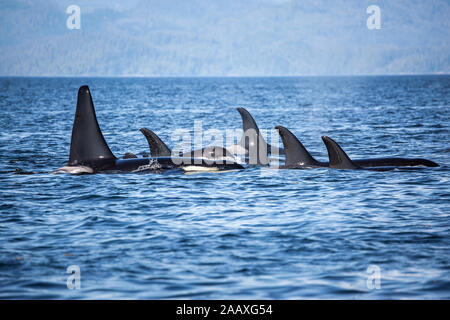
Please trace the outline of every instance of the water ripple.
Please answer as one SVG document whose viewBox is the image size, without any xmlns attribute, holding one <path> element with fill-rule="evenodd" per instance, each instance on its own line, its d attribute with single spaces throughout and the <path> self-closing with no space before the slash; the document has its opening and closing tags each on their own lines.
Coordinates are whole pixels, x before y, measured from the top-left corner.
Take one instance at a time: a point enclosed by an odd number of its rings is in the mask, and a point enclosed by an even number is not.
<svg viewBox="0 0 450 320">
<path fill-rule="evenodd" d="M 447 146 L 450 118 L 449 76 L 424 76 L 420 77 L 402 77 L 169 79 L 1 79 L 0 123 L 3 130 L 0 134 L 0 242 L 0 298 L 57 299 L 162 299 L 289 299 L 306 298 L 349 299 L 450 298 L 450 241 L 449 178 L 450 150 Z M 280 170 L 257 168 L 221 173 L 184 174 L 179 171 L 151 174 L 52 175 L 48 173 L 67 162 L 77 88 L 84 83 L 90 85 L 102 130 L 113 152 L 119 156 L 129 151 L 138 154 L 148 151 L 146 142 L 137 129 L 148 126 L 170 144 L 173 130 L 181 128 L 191 130 L 195 120 L 203 120 L 203 129 L 238 129 L 242 124 L 235 107 L 242 106 L 252 112 L 260 128 L 269 129 L 281 124 L 292 130 L 318 159 L 328 159 L 320 135 L 328 135 L 336 139 L 352 157 L 401 156 L 429 158 L 441 164 L 440 168 L 379 172 L 320 169 L 310 170 Z M 78 265 L 81 271 L 81 290 L 67 290 L 67 266 Z M 381 290 L 367 288 L 367 267 L 377 265 L 381 271 Z"/>
</svg>

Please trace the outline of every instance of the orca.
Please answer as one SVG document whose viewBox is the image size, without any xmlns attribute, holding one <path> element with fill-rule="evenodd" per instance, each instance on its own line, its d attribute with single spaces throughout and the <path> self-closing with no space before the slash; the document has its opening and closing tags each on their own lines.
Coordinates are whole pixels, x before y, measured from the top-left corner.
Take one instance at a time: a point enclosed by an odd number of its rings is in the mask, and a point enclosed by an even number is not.
<svg viewBox="0 0 450 320">
<path fill-rule="evenodd" d="M 326 146 L 329 157 L 329 167 L 339 169 L 361 169 L 384 170 L 388 170 L 392 168 L 405 167 L 416 167 L 420 166 L 425 167 L 438 167 L 438 164 L 430 160 L 419 158 L 381 158 L 357 160 L 351 160 L 349 156 L 345 152 L 334 140 L 326 136 L 322 136 L 322 139 Z"/>
<path fill-rule="evenodd" d="M 330 161 L 326 162 L 318 161 L 312 156 L 294 134 L 286 128 L 278 125 L 275 129 L 277 129 L 281 137 L 284 147 L 286 160 L 284 165 L 279 168 L 305 168 L 324 167 L 345 169 L 395 167 L 438 167 L 439 165 L 433 161 L 421 158 L 381 158 L 365 159 L 351 160 L 337 143 L 329 137 L 323 136 L 322 139 L 326 145 Z"/>
<path fill-rule="evenodd" d="M 253 117 L 245 108 L 239 107 L 237 109 L 241 116 L 243 125 L 243 135 L 241 139 L 237 144 L 226 147 L 230 152 L 236 155 L 242 155 L 246 156 L 246 160 L 252 164 L 263 165 L 269 165 L 269 160 L 268 155 L 272 155 L 272 152 L 277 153 L 280 155 L 284 154 L 284 149 L 271 146 L 266 142 L 259 129 Z"/>
<path fill-rule="evenodd" d="M 176 157 L 136 158 L 132 156 L 125 156 L 125 159 L 118 159 L 111 151 L 105 140 L 98 123 L 90 90 L 88 86 L 83 86 L 79 88 L 74 122 L 72 132 L 69 159 L 68 163 L 64 166 L 54 171 L 54 173 L 64 172 L 73 173 L 121 172 L 144 172 L 178 168 L 186 166 L 200 168 L 211 168 L 216 170 L 231 169 L 241 169 L 243 168 L 239 163 L 228 161 L 224 162 L 220 161 L 217 162 L 202 158 L 201 159 Z"/>
<path fill-rule="evenodd" d="M 149 146 L 150 152 L 150 157 L 176 156 L 184 158 L 197 157 L 203 157 L 208 159 L 221 160 L 219 159 L 225 160 L 230 159 L 235 162 L 235 157 L 226 149 L 219 146 L 208 146 L 201 149 L 196 150 L 185 153 L 181 153 L 181 152 L 177 155 L 172 154 L 172 150 L 161 140 L 159 136 L 149 129 L 145 128 L 141 128 L 140 130 L 144 135 L 147 140 Z"/>
</svg>

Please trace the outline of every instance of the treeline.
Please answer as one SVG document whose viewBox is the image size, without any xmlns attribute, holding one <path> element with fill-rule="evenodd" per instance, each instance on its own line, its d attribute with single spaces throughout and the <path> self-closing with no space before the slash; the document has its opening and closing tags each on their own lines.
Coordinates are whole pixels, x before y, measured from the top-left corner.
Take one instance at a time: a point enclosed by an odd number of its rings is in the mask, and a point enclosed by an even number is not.
<svg viewBox="0 0 450 320">
<path fill-rule="evenodd" d="M 119 11 L 104 9 L 82 14 L 81 30 L 70 30 L 65 27 L 65 9 L 47 1 L 32 1 L 28 2 L 18 1 L 0 9 L 2 27 L 0 42 L 2 57 L 0 64 L 0 75 L 106 75 L 169 76 L 188 75 L 197 76 L 218 75 L 280 75 L 410 73 L 450 72 L 449 39 L 450 34 L 447 19 L 439 20 L 450 6 L 444 1 L 437 1 L 441 6 L 434 4 L 411 4 L 407 0 L 386 3 L 382 10 L 382 30 L 369 31 L 365 26 L 366 12 L 362 1 L 346 1 L 346 7 L 339 1 L 318 1 L 310 5 L 297 1 L 230 1 L 227 5 L 217 0 L 197 0 L 192 2 L 170 0 L 166 1 L 143 1 L 131 9 Z"/>
</svg>

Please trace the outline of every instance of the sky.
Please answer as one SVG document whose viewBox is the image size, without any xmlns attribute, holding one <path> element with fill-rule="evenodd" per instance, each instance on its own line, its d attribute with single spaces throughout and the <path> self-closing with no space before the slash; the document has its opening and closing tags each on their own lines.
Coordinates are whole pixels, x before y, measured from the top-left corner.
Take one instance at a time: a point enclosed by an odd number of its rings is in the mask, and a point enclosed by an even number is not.
<svg viewBox="0 0 450 320">
<path fill-rule="evenodd" d="M 450 3 L 446 0 L 421 1 L 409 0 L 228 0 L 130 0 L 126 1 L 50 0 L 0 0 L 0 48 L 1 52 L 0 75 L 5 76 L 277 76 L 322 75 L 411 74 L 448 74 L 450 70 Z M 67 12 L 68 7 L 75 5 L 80 9 L 79 19 L 73 16 L 73 11 Z M 367 12 L 368 8 L 375 5 L 379 10 L 379 20 L 374 20 L 373 11 Z"/>
</svg>

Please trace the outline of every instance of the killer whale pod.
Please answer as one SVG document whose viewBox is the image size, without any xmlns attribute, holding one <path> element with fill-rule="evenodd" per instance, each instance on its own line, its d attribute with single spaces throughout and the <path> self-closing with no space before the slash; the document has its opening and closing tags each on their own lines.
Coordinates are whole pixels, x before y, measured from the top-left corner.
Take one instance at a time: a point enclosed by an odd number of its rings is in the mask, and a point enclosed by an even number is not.
<svg viewBox="0 0 450 320">
<path fill-rule="evenodd" d="M 236 155 L 246 155 L 246 163 L 258 165 L 268 165 L 269 161 L 268 156 L 274 151 L 278 152 L 278 154 L 284 154 L 284 150 L 279 148 L 275 148 L 267 143 L 263 137 L 253 117 L 245 108 L 239 107 L 237 110 L 241 116 L 242 120 L 243 134 L 239 142 L 235 145 L 228 146 L 224 148 L 216 146 L 209 146 L 202 149 L 196 150 L 187 153 L 176 155 L 179 156 L 188 157 L 200 155 L 209 159 L 228 158 L 232 158 Z M 152 157 L 169 156 L 173 153 L 171 149 L 152 131 L 146 128 L 142 128 L 141 131 L 145 136 L 148 142 Z"/>
<path fill-rule="evenodd" d="M 351 160 L 341 147 L 333 140 L 325 135 L 322 139 L 327 149 L 329 158 L 329 162 L 322 162 L 315 159 L 292 132 L 286 128 L 281 126 L 274 127 L 278 130 L 284 146 L 286 160 L 285 165 L 279 168 L 285 169 L 290 168 L 325 167 L 340 169 L 382 168 L 395 167 L 416 167 L 420 166 L 427 167 L 438 167 L 439 165 L 433 161 L 421 158 L 381 158 L 363 159 Z"/>
<path fill-rule="evenodd" d="M 234 159 L 234 156 L 226 149 L 222 147 L 218 146 L 208 146 L 201 149 L 195 150 L 189 152 L 183 153 L 180 152 L 177 156 L 182 157 L 204 157 L 208 159 L 220 160 L 221 159 Z M 144 135 L 147 140 L 149 147 L 151 157 L 172 156 L 172 150 L 161 140 L 159 136 L 155 134 L 152 130 L 145 128 L 141 128 L 140 130 Z"/>
<path fill-rule="evenodd" d="M 268 155 L 273 149 L 263 138 L 255 121 L 248 111 L 242 107 L 237 109 L 242 117 L 244 133 L 239 143 L 226 149 L 219 147 L 209 147 L 173 156 L 171 151 L 157 135 L 148 129 L 142 127 L 141 131 L 147 139 L 151 153 L 151 158 L 139 158 L 131 153 L 126 153 L 122 159 L 118 159 L 111 151 L 105 140 L 98 124 L 92 99 L 88 86 L 83 86 L 79 88 L 74 122 L 72 132 L 69 159 L 67 165 L 57 170 L 57 172 L 90 173 L 109 171 L 128 172 L 157 169 L 159 170 L 190 166 L 206 167 L 218 169 L 243 169 L 241 165 L 231 160 L 232 156 L 230 150 L 242 152 L 252 158 L 252 153 L 256 150 L 256 165 L 268 165 Z M 340 169 L 352 169 L 394 167 L 412 167 L 416 166 L 435 167 L 440 166 L 436 163 L 422 158 L 379 158 L 352 160 L 336 142 L 329 137 L 323 136 L 322 139 L 327 148 L 329 159 L 328 163 L 316 160 L 296 137 L 286 127 L 276 126 L 283 142 L 284 149 L 279 149 L 279 154 L 285 154 L 285 165 L 279 168 L 326 167 Z M 202 158 L 195 157 L 198 153 Z M 224 158 L 228 160 L 224 163 Z"/>
<path fill-rule="evenodd" d="M 118 159 L 111 151 L 105 140 L 98 123 L 91 94 L 88 86 L 81 86 L 78 91 L 77 103 L 74 122 L 72 131 L 69 160 L 65 166 L 54 172 L 84 173 L 111 172 L 132 172 L 150 170 L 160 170 L 191 166 L 198 167 L 214 168 L 218 170 L 227 169 L 242 169 L 243 167 L 238 163 L 230 161 L 224 162 L 208 161 L 202 159 L 175 157 L 138 158 L 132 154 L 125 155 L 125 159 Z"/>
</svg>

